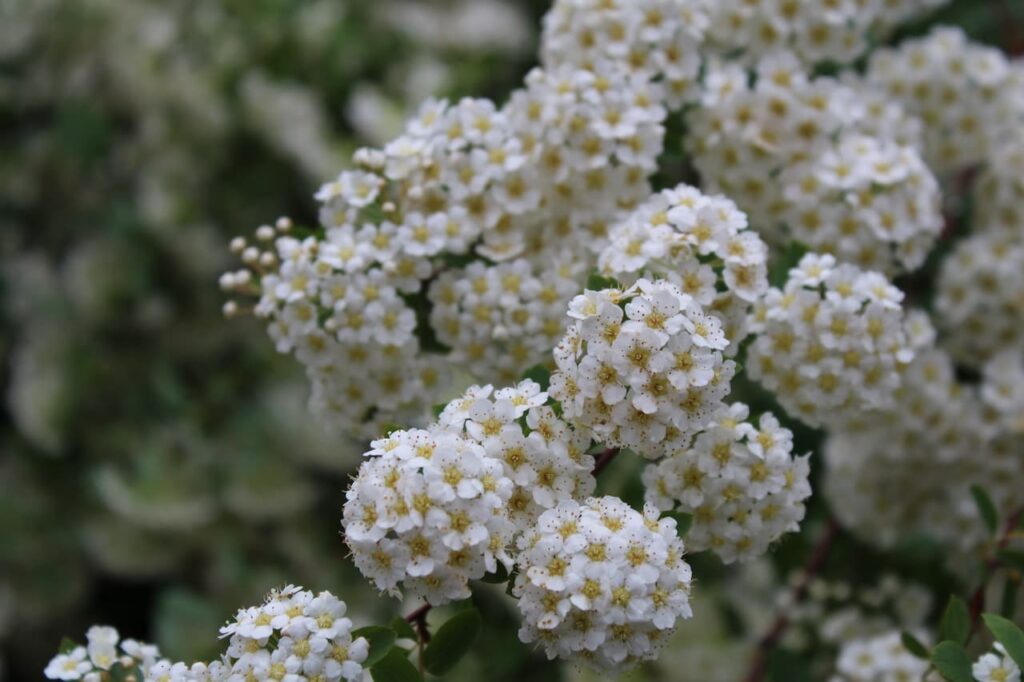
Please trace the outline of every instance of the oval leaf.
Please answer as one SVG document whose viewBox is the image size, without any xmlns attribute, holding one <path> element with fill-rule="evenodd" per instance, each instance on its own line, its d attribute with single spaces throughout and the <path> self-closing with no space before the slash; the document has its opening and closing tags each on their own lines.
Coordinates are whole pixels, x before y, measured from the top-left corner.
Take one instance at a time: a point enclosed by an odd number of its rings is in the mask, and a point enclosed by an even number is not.
<svg viewBox="0 0 1024 682">
<path fill-rule="evenodd" d="M 950 641 L 961 645 L 965 644 L 969 636 L 971 627 L 969 611 L 964 601 L 954 594 L 949 600 L 940 625 L 940 641 Z"/>
<path fill-rule="evenodd" d="M 362 637 L 368 641 L 369 651 L 366 660 L 362 663 L 363 667 L 371 667 L 388 653 L 392 647 L 397 637 L 395 631 L 390 628 L 381 626 L 367 626 L 351 632 L 353 640 Z"/>
<path fill-rule="evenodd" d="M 932 653 L 931 660 L 936 669 L 950 682 L 973 682 L 971 671 L 971 661 L 963 647 L 952 642 L 946 641 L 936 646 Z"/>
<path fill-rule="evenodd" d="M 427 671 L 435 675 L 443 675 L 456 665 L 468 651 L 476 638 L 482 622 L 480 612 L 473 608 L 458 612 L 442 626 L 433 637 L 423 653 L 423 663 Z"/>
<path fill-rule="evenodd" d="M 1024 632 L 1016 625 L 1007 619 L 995 614 L 988 613 L 983 615 L 984 622 L 995 638 L 1006 649 L 1007 653 L 1020 668 L 1024 669 Z"/>
<path fill-rule="evenodd" d="M 998 528 L 998 514 L 995 506 L 991 498 L 985 489 L 977 485 L 971 485 L 970 490 L 980 514 L 986 526 L 989 530 L 991 534 L 996 535 Z"/>
<path fill-rule="evenodd" d="M 409 661 L 406 653 L 397 648 L 392 648 L 385 656 L 369 669 L 374 682 L 421 682 L 422 678 L 415 666 Z"/>
<path fill-rule="evenodd" d="M 912 655 L 925 660 L 929 660 L 929 650 L 911 633 L 905 631 L 901 633 L 901 640 L 904 646 Z"/>
<path fill-rule="evenodd" d="M 390 624 L 391 629 L 394 630 L 399 638 L 416 640 L 418 639 L 417 634 L 411 624 L 402 617 L 400 616 L 394 618 Z"/>
</svg>

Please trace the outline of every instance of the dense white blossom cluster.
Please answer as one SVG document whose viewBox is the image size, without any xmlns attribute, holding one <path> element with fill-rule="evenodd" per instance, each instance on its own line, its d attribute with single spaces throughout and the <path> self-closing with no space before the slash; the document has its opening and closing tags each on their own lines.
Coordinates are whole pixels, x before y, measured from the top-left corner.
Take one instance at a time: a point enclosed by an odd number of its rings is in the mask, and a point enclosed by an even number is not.
<svg viewBox="0 0 1024 682">
<path fill-rule="evenodd" d="M 828 62 L 851 62 L 868 49 L 871 32 L 883 32 L 917 13 L 942 5 L 949 0 L 887 0 L 883 2 L 837 2 L 833 0 L 775 0 L 770 2 L 742 0 L 716 0 L 708 2 L 712 21 L 708 34 L 708 46 L 727 54 L 739 53 L 748 60 L 785 50 L 793 50 L 805 63 Z"/>
<path fill-rule="evenodd" d="M 551 396 L 560 401 L 564 417 L 592 429 L 597 440 L 610 446 L 625 447 L 653 460 L 688 445 L 693 436 L 706 427 L 728 393 L 736 364 L 722 356 L 728 344 L 718 318 L 706 312 L 696 300 L 669 282 L 641 279 L 627 289 L 588 290 L 571 301 L 569 314 L 575 322 L 555 351 L 557 370 L 551 377 Z"/>
<path fill-rule="evenodd" d="M 746 71 L 737 65 L 713 64 L 707 75 L 703 106 L 690 112 L 687 146 L 707 188 L 725 193 L 750 215 L 752 223 L 772 241 L 798 240 L 818 252 L 835 254 L 839 259 L 888 273 L 920 266 L 942 226 L 939 185 L 915 150 L 921 124 L 859 82 L 843 83 L 824 77 L 810 79 L 794 56 L 785 53 L 763 58 L 756 64 L 754 84 L 750 85 Z"/>
<path fill-rule="evenodd" d="M 914 356 L 901 304 L 904 294 L 879 273 L 863 271 L 852 265 L 836 264 L 834 257 L 807 253 L 791 271 L 783 289 L 773 288 L 756 306 L 750 328 L 757 336 L 749 349 L 747 368 L 751 377 L 773 392 L 788 413 L 813 426 L 842 424 L 862 410 L 883 408 L 893 404 L 893 393 L 900 383 L 900 371 Z"/>
<path fill-rule="evenodd" d="M 718 318 L 723 325 L 729 345 L 726 350 L 733 355 L 745 336 L 746 320 L 750 305 L 767 291 L 767 247 L 753 230 L 748 229 L 747 218 L 730 199 L 720 196 L 706 196 L 694 187 L 682 185 L 653 195 L 626 218 L 612 227 L 609 244 L 600 255 L 598 265 L 602 272 L 628 284 L 640 277 L 663 279 L 673 284 Z"/>
<path fill-rule="evenodd" d="M 346 539 L 358 569 L 380 590 L 399 595 L 399 582 L 407 592 L 437 605 L 470 596 L 468 582 L 496 569 L 499 561 L 511 569 L 511 561 L 506 551 L 515 530 L 505 509 L 514 488 L 500 461 L 489 456 L 481 445 L 458 434 L 437 428 L 429 430 L 398 431 L 372 443 L 366 459 L 348 490 L 343 519 Z"/>
<path fill-rule="evenodd" d="M 943 261 L 936 283 L 936 307 L 941 313 L 936 320 L 944 334 L 943 343 L 958 361 L 970 366 L 978 367 L 1002 351 L 1024 352 L 1024 235 L 1024 223 L 1017 234 L 1007 231 L 978 232 L 957 243 L 951 254 Z"/>
<path fill-rule="evenodd" d="M 832 253 L 841 261 L 887 273 L 914 270 L 921 266 L 943 228 L 939 184 L 913 147 L 874 137 L 850 135 L 808 162 L 785 169 L 780 177 L 786 196 L 783 219 L 792 237 L 816 250 Z"/>
<path fill-rule="evenodd" d="M 749 411 L 746 405 L 736 403 L 721 410 L 690 447 L 676 451 L 655 465 L 649 465 L 643 475 L 647 501 L 663 511 L 674 509 L 692 515 L 692 523 L 686 537 L 690 551 L 711 550 L 727 563 L 752 559 L 764 553 L 770 545 L 785 533 L 797 530 L 805 512 L 804 502 L 810 495 L 808 456 L 792 457 L 792 433 L 781 426 L 772 414 L 764 413 L 756 426 L 748 421 Z"/>
<path fill-rule="evenodd" d="M 831 682 L 895 682 L 899 680 L 920 680 L 930 682 L 942 679 L 936 672 L 932 671 L 929 661 L 915 656 L 903 645 L 900 631 L 891 631 L 877 636 L 854 639 L 844 644 L 840 651 L 836 661 L 836 675 L 831 678 Z"/>
<path fill-rule="evenodd" d="M 575 428 L 560 418 L 537 382 L 525 380 L 513 387 L 494 390 L 492 386 L 472 386 L 460 397 L 447 404 L 429 430 L 398 431 L 372 443 L 362 467 L 348 491 L 343 520 L 346 538 L 359 570 L 379 588 L 397 595 L 400 582 L 406 591 L 437 605 L 469 596 L 468 582 L 498 569 L 499 562 L 510 570 L 515 557 L 510 552 L 515 535 L 532 526 L 543 512 L 567 500 L 587 498 L 594 490 L 593 459 L 586 454 L 592 440 L 587 430 Z"/>
<path fill-rule="evenodd" d="M 568 255 L 541 268 L 522 258 L 490 266 L 478 261 L 463 268 L 446 270 L 430 286 L 428 293 L 431 302 L 430 323 L 438 341 L 452 350 L 447 358 L 453 365 L 466 370 L 477 380 L 511 383 L 521 375 L 524 368 L 547 363 L 552 349 L 562 337 L 569 320 L 565 314 L 566 302 L 578 293 L 585 268 L 585 261 L 577 261 Z"/>
<path fill-rule="evenodd" d="M 1024 352 L 1010 350 L 997 355 L 983 367 L 980 395 L 985 406 L 993 412 L 1002 429 L 1011 434 L 1024 434 Z"/>
<path fill-rule="evenodd" d="M 975 229 L 986 231 L 997 231 L 1006 234 L 1016 234 L 1018 240 L 1024 239 L 1024 176 L 1024 123 L 1012 135 L 1002 136 L 997 147 L 990 152 L 983 170 L 976 181 L 973 223 Z"/>
<path fill-rule="evenodd" d="M 886 548 L 914 531 L 925 531 L 948 547 L 967 553 L 986 540 L 986 530 L 978 523 L 976 506 L 969 491 L 972 484 L 984 487 L 999 509 L 1007 509 L 1020 498 L 1013 488 L 1020 479 L 1020 465 L 1013 438 L 1000 427 L 998 416 L 985 407 L 976 390 L 957 382 L 952 361 L 943 351 L 924 349 L 904 372 L 902 386 L 895 392 L 896 410 L 867 413 L 844 428 L 831 431 L 825 445 L 825 489 L 835 514 L 842 524 L 865 540 Z M 997 387 L 981 389 L 983 394 L 1002 395 Z M 1013 382 L 1012 373 L 1004 377 Z"/>
<path fill-rule="evenodd" d="M 605 671 L 618 671 L 637 662 L 652 659 L 679 619 L 691 617 L 689 598 L 691 570 L 682 557 L 684 548 L 673 519 L 658 519 L 657 511 L 649 506 L 642 515 L 617 498 L 604 496 L 580 503 L 567 501 L 541 515 L 534 530 L 520 538 L 519 572 L 513 589 L 524 620 L 519 635 L 524 642 L 539 642 L 549 657 L 577 658 Z"/>
<path fill-rule="evenodd" d="M 665 111 L 658 85 L 612 61 L 588 71 L 567 64 L 551 70 L 534 69 L 502 109 L 487 100 L 427 101 L 399 137 L 378 150 L 362 149 L 355 154 L 356 169 L 346 171 L 318 191 L 321 227 L 304 237 L 278 233 L 267 225 L 259 229 L 255 246 L 236 239 L 235 247 L 246 267 L 222 277 L 223 288 L 259 297 L 254 314 L 268 320 L 270 333 L 281 353 L 294 353 L 311 377 L 314 408 L 337 427 L 368 436 L 395 418 L 414 418 L 408 410 L 434 401 L 453 363 L 485 371 L 481 379 L 511 379 L 535 362 L 546 337 L 557 338 L 561 330 L 550 313 L 571 294 L 606 242 L 609 225 L 651 193 L 649 180 L 663 143 Z M 453 282 L 470 279 L 498 284 L 483 291 L 452 290 Z M 425 320 L 417 318 L 425 299 L 442 307 Z M 292 232 L 291 222 L 283 219 L 277 232 Z M 484 350 L 493 336 L 504 344 Z M 225 312 L 236 313 L 239 305 L 231 302 Z M 457 264 L 475 260 L 468 272 Z"/>
<path fill-rule="evenodd" d="M 448 404 L 437 418 L 439 427 L 459 434 L 479 444 L 488 456 L 502 463 L 505 475 L 514 483 L 512 493 L 506 504 L 507 513 L 518 530 L 532 526 L 541 513 L 568 499 L 586 499 L 596 486 L 592 472 L 594 463 L 587 452 L 591 444 L 591 435 L 587 429 L 572 425 L 561 418 L 552 403 L 536 382 L 527 379 L 512 387 L 493 390 L 491 386 L 471 386 L 464 395 Z"/>
<path fill-rule="evenodd" d="M 633 76 L 660 81 L 662 100 L 672 109 L 676 109 L 695 99 L 699 92 L 699 76 L 702 62 L 700 48 L 708 21 L 706 0 L 557 0 L 545 16 L 540 51 L 543 65 L 550 68 L 568 64 L 577 68 L 600 72 L 604 64 L 612 63 L 624 65 Z"/>
<path fill-rule="evenodd" d="M 896 47 L 877 50 L 870 57 L 866 78 L 869 83 L 882 89 L 924 122 L 923 156 L 936 173 L 960 169 L 982 160 L 1002 144 L 1008 131 L 1020 126 L 1024 118 L 1024 62 L 1013 64 L 997 49 L 970 42 L 961 28 L 937 27 L 925 37 L 906 41 Z"/>
<path fill-rule="evenodd" d="M 315 593 L 290 585 L 271 593 L 262 605 L 239 610 L 235 618 L 221 629 L 221 636 L 230 638 L 226 651 L 219 660 L 208 663 L 197 662 L 191 665 L 162 658 L 156 646 L 129 639 L 122 640 L 113 627 L 93 626 L 87 633 L 87 646 L 76 647 L 55 657 L 43 672 L 49 680 L 104 680 L 116 666 L 127 677 L 137 671 L 142 674 L 141 682 L 233 682 L 237 680 L 287 680 L 291 682 L 330 682 L 363 680 L 363 663 L 368 655 L 369 644 L 364 637 L 353 638 L 351 620 L 345 617 L 347 604 L 328 592 Z"/>
</svg>

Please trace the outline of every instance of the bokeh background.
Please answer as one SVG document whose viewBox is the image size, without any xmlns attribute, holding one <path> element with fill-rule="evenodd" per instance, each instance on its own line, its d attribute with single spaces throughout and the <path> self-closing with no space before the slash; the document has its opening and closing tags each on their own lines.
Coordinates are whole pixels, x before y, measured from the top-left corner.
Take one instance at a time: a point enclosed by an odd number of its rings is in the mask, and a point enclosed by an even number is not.
<svg viewBox="0 0 1024 682">
<path fill-rule="evenodd" d="M 157 640 L 171 659 L 208 658 L 220 649 L 214 632 L 238 606 L 257 602 L 269 588 L 289 581 L 343 596 L 359 624 L 387 621 L 402 607 L 375 594 L 347 562 L 338 524 L 347 476 L 357 467 L 362 446 L 322 429 L 306 412 L 307 383 L 297 363 L 276 354 L 255 320 L 223 320 L 217 278 L 231 263 L 227 240 L 284 214 L 307 224 L 315 221 L 314 190 L 345 166 L 353 149 L 391 138 L 425 96 L 504 98 L 534 63 L 543 0 L 0 0 L 0 680 L 36 680 L 63 635 L 79 635 L 91 622 L 113 623 L 124 635 Z M 718 680 L 737 679 L 749 644 L 768 626 L 777 604 L 777 586 L 807 557 L 808 540 L 825 515 L 818 500 L 810 509 L 809 533 L 786 539 L 766 561 L 727 570 L 709 556 L 696 561 L 701 619 L 686 627 L 660 664 L 637 672 L 636 678 Z M 931 595 L 956 589 L 956 577 L 932 570 L 932 548 L 923 539 L 882 558 L 843 535 L 830 562 L 864 604 L 912 626 L 937 608 Z M 478 597 L 489 625 L 475 654 L 452 673 L 456 679 L 557 679 L 585 674 L 551 665 L 517 641 L 514 611 L 486 589 Z M 935 22 L 958 24 L 974 38 L 1019 55 L 1024 49 L 1024 0 L 958 0 L 900 35 L 924 33 Z M 817 625 L 794 629 L 773 662 L 776 679 L 818 679 L 799 651 L 832 636 Z M 600 482 L 603 490 L 640 500 L 636 462 L 621 458 Z M 810 601 L 809 622 L 850 597 L 849 586 L 824 583 Z M 815 448 L 817 434 L 798 430 L 798 452 Z M 768 398 L 741 385 L 739 399 L 764 406 Z"/>
</svg>

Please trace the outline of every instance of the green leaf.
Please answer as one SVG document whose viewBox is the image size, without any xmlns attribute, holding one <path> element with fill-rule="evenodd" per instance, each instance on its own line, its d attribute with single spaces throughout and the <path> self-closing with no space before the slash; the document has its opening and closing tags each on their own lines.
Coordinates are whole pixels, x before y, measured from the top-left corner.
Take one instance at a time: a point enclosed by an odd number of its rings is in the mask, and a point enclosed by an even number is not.
<svg viewBox="0 0 1024 682">
<path fill-rule="evenodd" d="M 384 657 L 369 669 L 374 682 L 419 682 L 423 679 L 419 672 L 404 653 L 396 648 L 392 648 Z"/>
<path fill-rule="evenodd" d="M 606 289 L 617 289 L 621 288 L 621 284 L 613 278 L 600 275 L 596 270 L 589 275 L 586 284 L 586 289 L 598 291 Z"/>
<path fill-rule="evenodd" d="M 1024 669 L 1024 632 L 1011 621 L 996 614 L 986 613 L 983 617 L 984 622 L 995 638 L 1006 649 L 1007 653 L 1020 668 Z"/>
<path fill-rule="evenodd" d="M 139 682 L 145 678 L 140 667 L 138 666 L 125 667 L 119 661 L 111 666 L 108 672 L 109 676 L 108 679 L 112 682 Z"/>
<path fill-rule="evenodd" d="M 901 640 L 904 646 L 912 655 L 925 660 L 929 660 L 930 656 L 927 647 L 910 632 L 905 631 L 901 633 Z"/>
<path fill-rule="evenodd" d="M 469 650 L 477 636 L 482 620 L 479 611 L 474 608 L 459 612 L 441 626 L 424 651 L 423 662 L 427 671 L 435 675 L 443 675 L 456 665 Z"/>
<path fill-rule="evenodd" d="M 498 562 L 496 571 L 485 574 L 481 580 L 482 582 L 490 584 L 503 584 L 508 581 L 510 576 L 509 572 L 501 562 Z"/>
<path fill-rule="evenodd" d="M 538 383 L 543 391 L 547 390 L 550 384 L 550 379 L 551 373 L 545 365 L 538 364 L 526 370 L 522 376 L 523 379 L 530 379 Z"/>
<path fill-rule="evenodd" d="M 942 618 L 940 626 L 940 641 L 949 641 L 961 645 L 966 643 L 970 633 L 971 625 L 970 613 L 964 601 L 954 594 L 950 598 Z"/>
<path fill-rule="evenodd" d="M 60 644 L 59 649 L 59 654 L 68 654 L 72 651 L 79 646 L 76 642 L 67 637 L 63 637 Z"/>
<path fill-rule="evenodd" d="M 438 403 L 440 404 L 435 404 L 432 408 L 432 413 L 434 418 L 438 418 L 444 410 L 448 404 L 442 403 Z"/>
<path fill-rule="evenodd" d="M 692 525 L 693 518 L 692 514 L 679 511 L 670 511 L 662 514 L 662 516 L 674 519 L 677 523 L 677 533 L 680 538 L 685 537 Z"/>
<path fill-rule="evenodd" d="M 945 679 L 951 682 L 973 682 L 971 671 L 971 660 L 962 646 L 953 642 L 945 641 L 937 645 L 932 653 L 931 659 L 932 663 Z"/>
<path fill-rule="evenodd" d="M 985 489 L 977 485 L 972 485 L 970 488 L 971 493 L 978 508 L 980 515 L 991 534 L 995 535 L 998 530 L 998 512 L 991 498 Z"/>
<path fill-rule="evenodd" d="M 385 656 L 391 649 L 397 637 L 393 629 L 382 626 L 368 626 L 356 630 L 351 633 L 353 640 L 362 637 L 368 641 L 369 647 L 369 652 L 366 659 L 362 664 L 363 667 L 371 667 Z"/>
<path fill-rule="evenodd" d="M 390 624 L 391 629 L 397 634 L 398 638 L 416 640 L 418 639 L 417 634 L 411 624 L 402 617 L 400 616 L 394 618 Z"/>
</svg>

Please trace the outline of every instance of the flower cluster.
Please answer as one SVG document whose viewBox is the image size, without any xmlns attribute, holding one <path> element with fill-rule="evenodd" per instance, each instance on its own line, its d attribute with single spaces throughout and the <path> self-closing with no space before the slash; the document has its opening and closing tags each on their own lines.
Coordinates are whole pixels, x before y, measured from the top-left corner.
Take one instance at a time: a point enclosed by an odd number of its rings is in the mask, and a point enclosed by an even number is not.
<svg viewBox="0 0 1024 682">
<path fill-rule="evenodd" d="M 1012 434 L 1024 434 L 1024 353 L 1012 349 L 997 355 L 983 367 L 980 395 L 983 402 L 994 414 L 1004 430 Z"/>
<path fill-rule="evenodd" d="M 238 238 L 234 245 L 246 267 L 223 275 L 224 289 L 260 297 L 253 312 L 266 320 L 279 352 L 296 354 L 313 383 L 313 405 L 336 425 L 367 436 L 416 405 L 431 403 L 443 386 L 448 366 L 465 362 L 494 374 L 480 343 L 493 332 L 510 346 L 497 373 L 504 379 L 529 367 L 542 340 L 531 318 L 531 294 L 543 295 L 543 307 L 553 307 L 552 290 L 564 297 L 568 279 L 581 276 L 606 241 L 609 222 L 650 194 L 649 176 L 661 151 L 665 113 L 655 84 L 611 64 L 592 72 L 566 65 L 551 71 L 535 69 L 502 109 L 487 100 L 427 101 L 401 135 L 379 150 L 362 149 L 355 154 L 356 169 L 346 171 L 318 191 L 321 227 L 306 236 L 290 236 L 291 221 L 258 228 L 256 246 Z M 540 284 L 498 294 L 522 304 L 506 325 L 500 306 L 494 308 L 487 291 L 450 293 L 452 282 L 470 277 L 460 269 L 426 287 L 442 272 L 463 261 L 485 258 L 499 265 L 475 265 L 472 275 L 509 282 L 531 270 Z M 429 303 L 441 301 L 443 310 L 417 318 Z M 491 326 L 467 324 L 476 315 L 487 316 Z M 587 253 L 567 267 L 564 253 Z M 238 312 L 238 303 L 228 302 L 226 313 Z M 453 346 L 435 348 L 438 337 Z"/>
<path fill-rule="evenodd" d="M 974 190 L 975 195 L 973 223 L 975 229 L 1021 235 L 1024 224 L 1024 169 L 1024 124 L 1014 131 L 1014 135 L 1001 136 L 997 147 L 990 152 L 983 170 L 977 180 Z"/>
<path fill-rule="evenodd" d="M 520 376 L 524 368 L 549 362 L 551 350 L 563 336 L 568 320 L 565 314 L 566 302 L 578 293 L 584 265 L 566 256 L 546 267 L 535 266 L 523 258 L 490 266 L 478 261 L 464 268 L 446 270 L 430 286 L 428 293 L 431 302 L 430 323 L 439 342 L 451 349 L 449 360 L 453 365 L 467 370 L 477 380 L 510 383 Z"/>
<path fill-rule="evenodd" d="M 367 658 L 369 646 L 365 638 L 353 637 L 351 620 L 344 617 L 347 604 L 328 592 L 318 594 L 290 585 L 271 593 L 262 605 L 239 610 L 235 618 L 220 630 L 222 637 L 231 637 L 222 659 L 213 662 L 188 664 L 162 658 L 156 646 L 129 639 L 121 640 L 115 628 L 94 625 L 87 633 L 88 645 L 76 647 L 55 657 L 43 672 L 49 680 L 105 680 L 115 670 L 127 676 L 138 672 L 143 680 L 165 682 L 226 682 L 247 679 L 334 682 L 363 680 L 363 663 Z"/>
<path fill-rule="evenodd" d="M 1019 496 L 1013 492 L 1014 481 L 1019 481 L 1020 469 L 1012 436 L 999 428 L 998 417 L 984 407 L 976 390 L 957 382 L 951 358 L 935 348 L 921 351 L 904 373 L 901 387 L 895 392 L 896 410 L 866 413 L 842 429 L 831 431 L 824 447 L 826 477 L 824 485 L 835 514 L 842 524 L 867 541 L 886 548 L 916 530 L 925 532 L 963 553 L 973 550 L 986 540 L 985 529 L 977 523 L 977 510 L 970 493 L 970 485 L 979 485 L 986 489 L 999 509 L 1008 510 Z M 996 386 L 981 392 L 994 396 L 1001 393 Z"/>
<path fill-rule="evenodd" d="M 676 522 L 669 518 L 659 520 L 657 512 L 649 506 L 642 515 L 615 497 L 590 498 L 582 504 L 568 501 L 542 514 L 533 532 L 521 537 L 520 570 L 513 589 L 524 619 L 519 634 L 523 642 L 540 642 L 549 657 L 577 658 L 605 671 L 617 671 L 639 661 L 652 659 L 679 619 L 690 617 L 689 593 L 691 569 L 683 560 L 683 543 L 676 534 Z"/>
<path fill-rule="evenodd" d="M 754 558 L 764 553 L 770 544 L 786 533 L 797 530 L 804 515 L 804 501 L 811 493 L 809 482 L 809 456 L 792 457 L 792 434 L 769 413 L 763 414 L 756 427 L 748 421 L 748 406 L 736 403 L 720 411 L 690 447 L 672 453 L 656 465 L 649 465 L 643 475 L 647 502 L 664 511 L 675 509 L 693 516 L 686 540 L 691 551 L 711 550 L 727 563 Z"/>
<path fill-rule="evenodd" d="M 603 64 L 614 63 L 624 65 L 632 76 L 655 80 L 660 83 L 663 100 L 670 108 L 676 109 L 695 99 L 699 91 L 699 75 L 702 62 L 699 49 L 708 20 L 707 9 L 703 0 L 653 0 L 609 2 L 605 0 L 557 0 L 545 17 L 540 49 L 542 63 L 549 68 L 567 64 L 590 70 L 599 70 Z"/>
<path fill-rule="evenodd" d="M 596 439 L 610 446 L 630 448 L 645 457 L 657 458 L 688 445 L 692 437 L 706 426 L 728 392 L 736 364 L 722 356 L 728 342 L 717 317 L 707 313 L 695 299 L 670 282 L 641 279 L 627 289 L 588 290 L 571 301 L 569 314 L 575 321 L 554 353 L 558 370 L 551 377 L 551 395 L 561 402 L 564 416 L 593 430 Z"/>
<path fill-rule="evenodd" d="M 744 329 L 749 306 L 767 291 L 767 247 L 754 231 L 747 229 L 747 218 L 730 199 L 720 196 L 706 196 L 694 187 L 682 185 L 653 195 L 625 219 L 612 227 L 609 244 L 601 254 L 598 263 L 602 272 L 630 284 L 640 276 L 667 280 L 718 317 L 724 328 L 729 345 L 727 351 L 733 355 L 746 334 Z"/>
<path fill-rule="evenodd" d="M 791 271 L 782 290 L 774 288 L 756 306 L 750 328 L 758 335 L 748 350 L 748 374 L 774 393 L 787 412 L 812 426 L 841 424 L 861 410 L 882 408 L 892 404 L 893 393 L 900 383 L 900 370 L 914 357 L 901 306 L 904 294 L 879 273 L 862 271 L 851 265 L 836 265 L 834 257 L 806 254 Z"/>
<path fill-rule="evenodd" d="M 1001 143 L 1007 131 L 1020 126 L 1024 110 L 1024 66 L 1011 64 L 999 50 L 970 42 L 961 28 L 939 27 L 923 38 L 905 41 L 895 48 L 880 49 L 871 55 L 866 77 L 869 83 L 881 88 L 924 122 L 923 156 L 936 172 L 960 169 L 982 160 Z"/>
<path fill-rule="evenodd" d="M 884 2 L 861 3 L 824 0 L 779 0 L 772 2 L 750 2 L 743 0 L 716 0 L 710 3 L 712 23 L 708 31 L 709 46 L 723 53 L 732 54 L 740 52 L 744 58 L 750 59 L 784 50 L 793 50 L 805 63 L 828 62 L 851 62 L 867 50 L 872 31 L 884 31 L 918 13 L 943 4 L 949 0 L 888 0 Z"/>
<path fill-rule="evenodd" d="M 746 71 L 735 65 L 714 65 L 706 78 L 705 106 L 694 109 L 688 118 L 691 130 L 686 142 L 706 186 L 733 198 L 763 233 L 778 243 L 794 238 L 814 249 L 863 266 L 888 272 L 919 267 L 941 227 L 939 186 L 916 152 L 920 123 L 861 83 L 840 83 L 830 78 L 810 78 L 792 55 L 778 54 L 758 61 L 754 85 L 749 85 Z"/>
<path fill-rule="evenodd" d="M 343 520 L 346 539 L 357 567 L 380 590 L 399 595 L 399 582 L 410 593 L 437 605 L 470 596 L 468 582 L 496 569 L 499 561 L 512 568 L 506 549 L 511 542 L 514 528 L 505 510 L 514 485 L 505 475 L 500 461 L 488 456 L 481 444 L 443 429 L 395 431 L 386 438 L 374 441 L 360 470 L 347 492 Z"/>
<path fill-rule="evenodd" d="M 930 662 L 913 654 L 903 645 L 900 631 L 891 631 L 877 636 L 853 639 L 843 645 L 836 661 L 836 669 L 837 675 L 832 678 L 833 682 L 875 682 L 893 680 L 937 680 L 942 678 L 930 673 Z"/>
<path fill-rule="evenodd" d="M 936 305 L 941 314 L 937 321 L 944 334 L 943 343 L 958 361 L 969 366 L 979 366 L 1002 351 L 1024 352 L 1024 239 L 1009 231 L 992 230 L 975 234 L 957 243 L 953 251 L 943 262 L 937 279 Z"/>
<path fill-rule="evenodd" d="M 944 226 L 938 182 L 921 159 L 915 148 L 867 136 L 849 135 L 807 163 L 787 167 L 780 178 L 787 194 L 783 218 L 793 238 L 817 251 L 831 253 L 841 261 L 888 273 L 914 270 L 921 266 Z"/>
<path fill-rule="evenodd" d="M 593 492 L 595 481 L 592 475 L 593 463 L 587 453 L 592 437 L 587 429 L 574 426 L 560 418 L 546 393 L 541 392 L 539 384 L 531 380 L 524 380 L 515 386 L 494 391 L 491 386 L 472 387 L 461 397 L 449 403 L 437 418 L 439 427 L 459 434 L 479 444 L 488 456 L 502 463 L 505 475 L 514 483 L 512 493 L 506 504 L 507 513 L 517 529 L 530 528 L 543 511 L 569 499 L 585 499 Z"/>
</svg>

